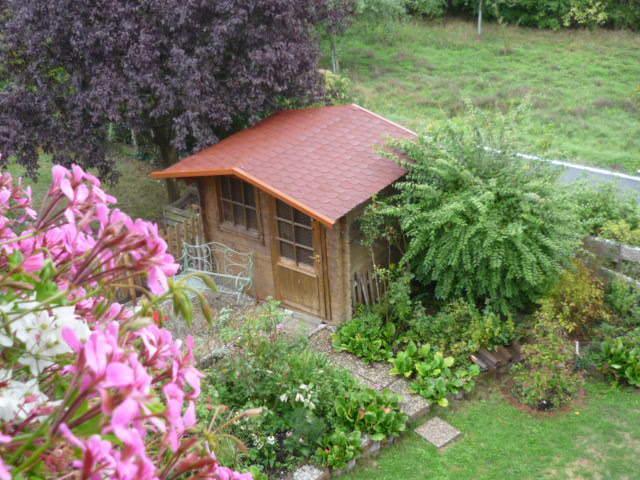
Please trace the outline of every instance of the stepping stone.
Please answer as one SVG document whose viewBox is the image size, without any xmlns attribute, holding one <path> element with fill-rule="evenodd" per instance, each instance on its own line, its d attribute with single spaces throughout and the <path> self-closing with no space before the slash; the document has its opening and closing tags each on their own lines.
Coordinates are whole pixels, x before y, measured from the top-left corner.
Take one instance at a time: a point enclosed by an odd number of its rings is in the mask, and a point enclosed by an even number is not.
<svg viewBox="0 0 640 480">
<path fill-rule="evenodd" d="M 292 479 L 295 480 L 328 480 L 330 476 L 328 470 L 322 470 L 314 466 L 310 465 L 305 465 L 296 470 L 293 474 Z"/>
<path fill-rule="evenodd" d="M 390 366 L 386 363 L 379 363 L 367 364 L 354 355 L 348 353 L 340 352 L 331 355 L 331 360 L 338 365 L 348 370 L 353 374 L 359 377 L 363 378 L 377 390 L 381 390 L 388 387 L 398 378 L 390 374 Z"/>
<path fill-rule="evenodd" d="M 410 421 L 414 421 L 424 416 L 429 412 L 430 404 L 421 396 L 410 391 L 409 382 L 400 378 L 395 380 L 388 388 L 402 397 L 400 404 L 401 410 L 408 415 Z"/>
<path fill-rule="evenodd" d="M 462 433 L 448 423 L 438 417 L 433 417 L 423 425 L 415 429 L 415 432 L 423 438 L 434 445 L 438 448 L 441 448 L 453 441 Z"/>
</svg>

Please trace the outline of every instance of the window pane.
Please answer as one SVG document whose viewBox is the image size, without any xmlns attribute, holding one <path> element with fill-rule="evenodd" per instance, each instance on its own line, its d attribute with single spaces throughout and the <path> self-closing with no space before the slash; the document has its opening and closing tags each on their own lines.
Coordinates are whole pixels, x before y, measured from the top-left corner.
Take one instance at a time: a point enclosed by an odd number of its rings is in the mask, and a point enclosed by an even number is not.
<svg viewBox="0 0 640 480">
<path fill-rule="evenodd" d="M 281 241 L 280 244 L 280 253 L 282 257 L 288 258 L 295 261 L 295 254 L 293 245 Z"/>
<path fill-rule="evenodd" d="M 294 214 L 294 219 L 296 223 L 300 223 L 301 224 L 310 226 L 311 224 L 311 218 L 305 214 L 295 209 Z"/>
<path fill-rule="evenodd" d="M 246 209 L 247 221 L 247 228 L 251 230 L 258 230 L 258 223 L 257 214 L 255 210 L 250 209 Z"/>
<path fill-rule="evenodd" d="M 312 238 L 312 231 L 309 229 L 304 227 L 296 226 L 295 229 L 295 240 L 298 244 L 309 247 L 313 247 Z"/>
<path fill-rule="evenodd" d="M 233 214 L 230 202 L 224 201 L 222 203 L 222 217 L 223 221 L 233 223 Z"/>
<path fill-rule="evenodd" d="M 222 191 L 222 197 L 228 199 L 232 198 L 231 197 L 230 188 L 230 182 L 229 184 L 230 179 L 227 177 L 222 177 L 221 179 Z"/>
<path fill-rule="evenodd" d="M 285 222 L 279 221 L 278 222 L 278 233 L 279 237 L 288 240 L 293 241 L 294 239 L 293 226 L 290 224 Z"/>
<path fill-rule="evenodd" d="M 296 259 L 299 264 L 313 265 L 313 252 L 314 251 L 298 247 L 297 246 L 296 251 L 297 258 Z"/>
<path fill-rule="evenodd" d="M 285 219 L 292 220 L 293 216 L 292 208 L 290 206 L 279 200 L 278 199 L 276 203 L 277 207 L 277 216 L 282 218 Z"/>
<path fill-rule="evenodd" d="M 254 207 L 256 206 L 255 197 L 255 190 L 253 186 L 245 182 L 243 183 L 244 191 L 244 204 L 250 206 Z"/>
<path fill-rule="evenodd" d="M 241 181 L 236 179 L 232 179 L 231 182 L 231 196 L 233 201 L 242 203 L 242 185 Z"/>
<path fill-rule="evenodd" d="M 245 226 L 244 213 L 244 208 L 241 206 L 234 204 L 233 205 L 233 216 L 234 224 L 238 225 Z"/>
</svg>

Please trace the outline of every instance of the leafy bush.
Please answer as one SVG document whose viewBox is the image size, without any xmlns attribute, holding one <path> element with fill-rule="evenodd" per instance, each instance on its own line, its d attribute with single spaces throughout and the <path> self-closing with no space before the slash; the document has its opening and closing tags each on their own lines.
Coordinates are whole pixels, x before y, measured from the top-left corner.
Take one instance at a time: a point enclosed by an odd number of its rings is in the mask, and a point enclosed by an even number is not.
<svg viewBox="0 0 640 480">
<path fill-rule="evenodd" d="M 640 388 L 640 327 L 618 337 L 605 339 L 601 345 L 601 350 L 598 356 L 599 364 L 600 369 L 606 374 L 611 376 L 617 380 L 639 388 Z"/>
<path fill-rule="evenodd" d="M 580 229 L 574 211 L 567 207 L 565 199 L 556 181 L 558 172 L 541 163 L 534 164 L 514 159 L 513 150 L 520 109 L 503 116 L 487 117 L 470 106 L 467 120 L 461 123 L 451 122 L 414 142 L 400 141 L 393 143 L 408 159 L 401 162 L 408 170 L 407 176 L 397 184 L 398 193 L 376 202 L 367 209 L 366 233 L 398 241 L 397 230 L 406 238 L 407 247 L 401 263 L 408 266 L 423 288 L 433 283 L 437 298 L 448 301 L 462 297 L 475 304 L 487 304 L 503 314 L 537 300 L 555 281 L 563 266 L 568 264 L 580 241 Z"/>
<path fill-rule="evenodd" d="M 640 207 L 637 200 L 634 196 L 621 194 L 613 184 L 606 184 L 596 187 L 584 183 L 577 186 L 571 195 L 573 204 L 574 204 L 585 233 L 593 235 L 598 235 L 616 240 L 616 238 L 606 237 L 607 233 L 602 230 L 609 224 L 608 230 L 615 230 L 614 224 L 626 224 L 631 231 L 640 228 Z"/>
<path fill-rule="evenodd" d="M 404 429 L 405 416 L 399 412 L 398 398 L 394 395 L 364 388 L 346 371 L 334 368 L 323 354 L 310 350 L 303 340 L 293 340 L 281 334 L 282 312 L 273 304 L 268 304 L 246 319 L 241 331 L 236 333 L 234 354 L 220 360 L 208 371 L 205 383 L 214 387 L 218 401 L 234 412 L 257 408 L 264 410 L 261 416 L 247 419 L 233 427 L 233 432 L 248 448 L 248 453 L 236 452 L 233 464 L 239 465 L 254 464 L 271 474 L 293 468 L 303 462 L 308 462 L 314 458 L 326 465 L 337 466 L 350 459 L 355 447 L 351 442 L 361 433 L 382 436 L 396 435 Z M 353 411 L 362 412 L 363 418 L 354 418 Z"/>
<path fill-rule="evenodd" d="M 604 224 L 599 232 L 599 236 L 608 239 L 614 240 L 629 245 L 640 246 L 640 227 L 633 228 L 626 220 L 610 220 L 604 223 Z"/>
<path fill-rule="evenodd" d="M 562 329 L 551 321 L 541 317 L 536 325 L 533 342 L 522 347 L 524 361 L 512 367 L 513 377 L 512 393 L 519 401 L 533 408 L 540 410 L 546 410 L 560 407 L 566 404 L 577 395 L 583 384 L 583 377 L 575 371 L 575 360 L 572 346 L 565 338 Z"/>
<path fill-rule="evenodd" d="M 323 76 L 324 82 L 324 92 L 325 100 L 330 104 L 343 104 L 353 102 L 352 87 L 351 81 L 347 77 L 334 73 L 329 70 L 320 70 Z"/>
<path fill-rule="evenodd" d="M 448 403 L 447 396 L 457 394 L 463 391 L 470 391 L 475 385 L 473 378 L 481 372 L 475 364 L 468 367 L 462 366 L 454 369 L 455 359 L 449 356 L 445 357 L 441 351 L 433 348 L 427 343 L 418 348 L 415 343 L 411 341 L 405 350 L 400 352 L 391 362 L 393 366 L 391 373 L 397 375 L 401 375 L 407 378 L 415 378 L 411 385 L 411 389 L 425 398 L 446 407 Z"/>
<path fill-rule="evenodd" d="M 334 337 L 334 347 L 340 351 L 348 351 L 359 357 L 368 363 L 388 359 L 392 354 L 392 346 L 395 340 L 396 326 L 391 322 L 385 322 L 379 313 L 369 308 L 361 307 L 352 320 L 345 323 L 338 329 Z"/>
<path fill-rule="evenodd" d="M 361 435 L 359 431 L 355 431 L 348 433 L 339 430 L 324 438 L 317 450 L 316 455 L 316 459 L 322 464 L 334 468 L 342 468 L 359 455 L 362 449 L 361 444 Z"/>
<path fill-rule="evenodd" d="M 612 311 L 621 327 L 627 330 L 640 327 L 640 289 L 628 283 L 621 280 L 614 280 L 609 283 L 605 298 L 607 304 Z"/>
<path fill-rule="evenodd" d="M 410 286 L 412 276 L 405 271 L 393 269 L 378 269 L 376 273 L 380 282 L 386 285 L 385 293 L 379 303 L 371 307 L 361 306 L 352 320 L 345 323 L 339 328 L 334 337 L 334 347 L 339 350 L 351 352 L 367 362 L 386 360 L 391 356 L 394 347 L 399 339 L 397 335 L 406 330 L 413 317 L 416 307 L 411 297 Z"/>
<path fill-rule="evenodd" d="M 349 430 L 356 430 L 367 433 L 373 441 L 380 441 L 388 437 L 396 436 L 405 430 L 407 416 L 399 410 L 398 396 L 388 391 L 379 393 L 371 389 L 364 389 L 353 392 L 347 396 L 336 399 L 336 413 L 342 426 Z"/>
<path fill-rule="evenodd" d="M 459 364 L 466 364 L 470 362 L 469 356 L 483 347 L 494 351 L 496 347 L 510 344 L 515 339 L 515 325 L 512 319 L 508 317 L 504 319 L 487 309 L 483 314 L 474 305 L 462 300 L 457 300 L 447 305 L 439 312 L 432 316 L 425 315 L 417 316 L 411 324 L 409 330 L 405 336 L 419 343 L 429 342 L 448 354 L 453 356 Z"/>
<path fill-rule="evenodd" d="M 448 4 L 447 0 L 405 0 L 405 4 L 408 12 L 412 14 L 431 18 L 442 17 L 445 13 Z"/>
<path fill-rule="evenodd" d="M 552 291 L 541 301 L 541 307 L 536 315 L 543 321 L 554 324 L 560 327 L 568 334 L 579 337 L 583 337 L 587 335 L 592 327 L 610 318 L 604 302 L 604 290 L 602 284 L 584 264 L 577 262 L 571 268 L 566 270 L 561 276 L 559 281 Z"/>
</svg>

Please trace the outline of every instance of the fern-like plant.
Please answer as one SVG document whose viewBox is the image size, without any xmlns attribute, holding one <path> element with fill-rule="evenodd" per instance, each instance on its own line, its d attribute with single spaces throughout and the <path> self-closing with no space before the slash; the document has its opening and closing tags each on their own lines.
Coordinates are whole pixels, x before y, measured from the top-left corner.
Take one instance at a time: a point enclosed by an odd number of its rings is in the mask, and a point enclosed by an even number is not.
<svg viewBox="0 0 640 480">
<path fill-rule="evenodd" d="M 503 313 L 533 303 L 552 285 L 579 245 L 581 230 L 575 210 L 556 181 L 559 173 L 541 162 L 529 162 L 515 157 L 512 147 L 517 130 L 521 109 L 496 117 L 488 117 L 469 106 L 466 121 L 450 122 L 438 129 L 413 141 L 401 141 L 393 144 L 403 153 L 401 162 L 408 170 L 405 179 L 397 184 L 397 193 L 389 198 L 377 200 L 368 210 L 363 229 L 372 239 L 377 235 L 407 245 L 402 262 L 409 266 L 417 281 L 423 285 L 433 284 L 437 298 L 448 300 L 463 297 L 476 304 L 484 303 Z"/>
</svg>

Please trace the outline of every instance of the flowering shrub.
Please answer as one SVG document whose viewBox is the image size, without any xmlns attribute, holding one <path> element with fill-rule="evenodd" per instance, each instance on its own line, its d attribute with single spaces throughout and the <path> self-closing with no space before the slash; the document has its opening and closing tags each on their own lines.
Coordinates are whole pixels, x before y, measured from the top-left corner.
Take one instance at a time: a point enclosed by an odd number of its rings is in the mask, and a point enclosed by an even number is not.
<svg viewBox="0 0 640 480">
<path fill-rule="evenodd" d="M 195 403 L 199 395 L 201 374 L 195 367 L 190 337 L 184 342 L 174 339 L 169 331 L 161 327 L 162 316 L 154 307 L 172 295 L 176 304 L 187 312 L 185 291 L 169 279 L 178 269 L 155 225 L 142 220 L 134 220 L 113 206 L 115 199 L 103 191 L 98 180 L 75 165 L 69 170 L 57 165 L 53 169 L 53 181 L 39 215 L 31 206 L 31 192 L 7 173 L 0 175 L 0 420 L 0 479 L 23 478 L 126 479 L 250 479 L 251 474 L 240 474 L 220 465 L 206 441 L 207 435 L 192 435 L 197 429 Z M 146 298 L 136 310 L 110 301 L 111 292 L 127 278 L 142 275 L 147 278 Z"/>
<path fill-rule="evenodd" d="M 253 315 L 248 316 L 239 331 L 235 331 L 234 353 L 218 360 L 203 382 L 204 398 L 214 399 L 212 406 L 223 404 L 233 412 L 259 408 L 263 411 L 262 415 L 245 419 L 233 425 L 232 432 L 248 448 L 244 452 L 239 449 L 228 458 L 233 465 L 257 465 L 271 478 L 280 478 L 283 473 L 305 463 L 314 463 L 339 468 L 360 452 L 359 435 L 368 435 L 378 440 L 400 434 L 405 428 L 407 416 L 400 411 L 398 395 L 363 388 L 349 373 L 330 364 L 327 355 L 311 350 L 305 341 L 284 335 L 279 327 L 283 315 L 274 303 L 266 303 Z M 207 408 L 201 401 L 200 408 L 208 420 L 216 417 L 216 410 Z"/>
</svg>

